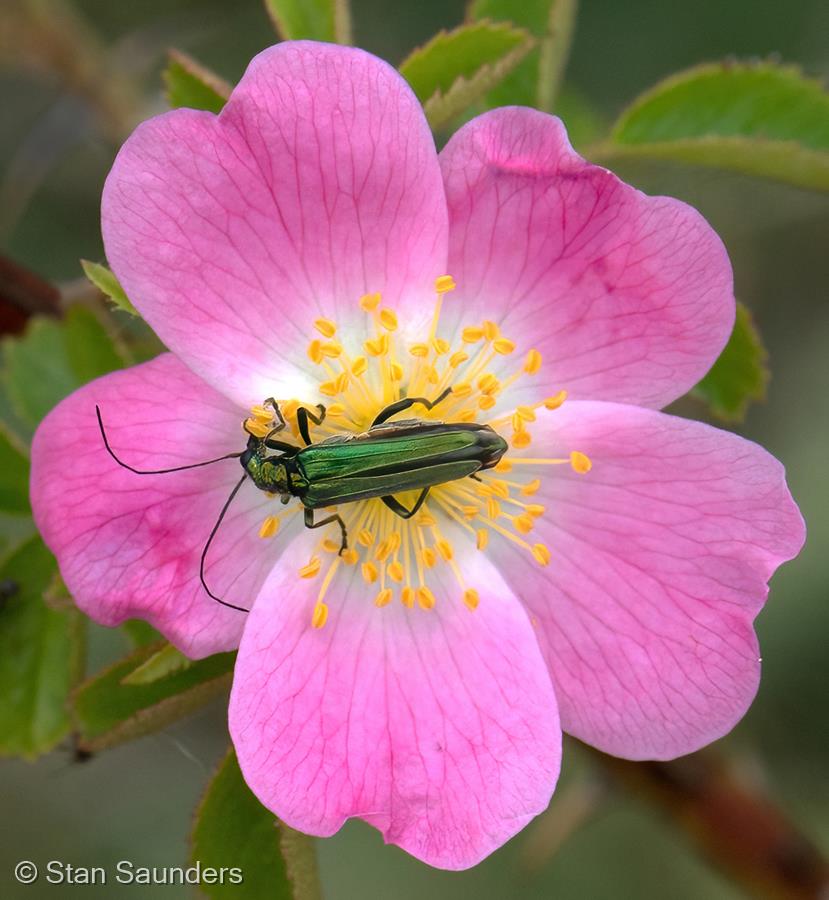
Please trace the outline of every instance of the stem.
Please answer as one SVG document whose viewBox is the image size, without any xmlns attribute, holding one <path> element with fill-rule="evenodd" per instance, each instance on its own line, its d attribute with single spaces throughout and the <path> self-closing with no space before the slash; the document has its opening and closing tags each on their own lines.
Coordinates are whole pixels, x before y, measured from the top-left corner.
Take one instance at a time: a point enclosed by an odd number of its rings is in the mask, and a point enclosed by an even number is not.
<svg viewBox="0 0 829 900">
<path fill-rule="evenodd" d="M 706 858 L 755 896 L 772 900 L 816 900 L 825 896 L 829 879 L 829 866 L 819 851 L 799 829 L 768 797 L 738 780 L 731 765 L 715 752 L 707 750 L 669 762 L 634 762 L 618 759 L 584 746 L 590 757 L 627 788 L 632 788 L 662 810 Z"/>
<path fill-rule="evenodd" d="M 538 104 L 540 109 L 552 113 L 569 57 L 577 15 L 578 0 L 554 0 L 549 15 L 547 34 L 541 41 L 538 82 Z"/>
</svg>

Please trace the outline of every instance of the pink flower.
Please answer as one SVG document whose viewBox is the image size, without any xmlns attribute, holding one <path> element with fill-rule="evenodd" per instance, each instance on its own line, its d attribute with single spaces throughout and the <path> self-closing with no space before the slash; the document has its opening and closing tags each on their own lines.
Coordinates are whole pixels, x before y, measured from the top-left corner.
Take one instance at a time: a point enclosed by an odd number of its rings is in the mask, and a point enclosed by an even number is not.
<svg viewBox="0 0 829 900">
<path fill-rule="evenodd" d="M 359 50 L 302 42 L 273 47 L 255 58 L 221 115 L 181 109 L 143 123 L 123 146 L 103 191 L 103 231 L 109 261 L 132 300 L 172 352 L 87 385 L 59 405 L 42 423 L 34 442 L 32 492 L 37 521 L 79 606 L 104 625 L 142 616 L 192 658 L 239 646 L 229 725 L 245 778 L 258 797 L 287 824 L 314 835 L 332 835 L 351 815 L 364 818 L 406 851 L 435 866 L 458 869 L 478 863 L 547 806 L 558 777 L 562 729 L 607 752 L 634 759 L 669 758 L 695 750 L 726 733 L 742 716 L 757 690 L 760 662 L 753 624 L 776 566 L 798 553 L 805 531 L 779 463 L 757 445 L 723 431 L 655 411 L 692 388 L 723 349 L 735 317 L 731 270 L 721 241 L 697 212 L 675 199 L 645 196 L 574 153 L 559 120 L 529 109 L 507 108 L 482 115 L 461 129 L 438 156 L 417 100 L 393 68 Z M 264 399 L 275 395 L 296 437 L 296 406 L 329 405 L 312 439 L 365 430 L 382 407 L 403 395 L 437 397 L 447 385 L 455 390 L 432 411 L 416 405 L 407 416 L 492 424 L 512 446 L 498 467 L 433 489 L 418 516 L 404 521 L 375 499 L 339 506 L 352 540 L 339 557 L 339 528 L 305 530 L 298 501 L 285 506 L 247 480 L 232 504 L 206 559 L 210 590 L 250 614 L 211 601 L 199 581 L 199 561 L 208 534 L 241 471 L 234 460 L 174 474 L 140 477 L 116 465 L 103 448 L 93 408 L 100 406 L 114 451 L 137 469 L 172 467 L 244 450 L 243 420 L 258 435 L 273 427 Z"/>
</svg>

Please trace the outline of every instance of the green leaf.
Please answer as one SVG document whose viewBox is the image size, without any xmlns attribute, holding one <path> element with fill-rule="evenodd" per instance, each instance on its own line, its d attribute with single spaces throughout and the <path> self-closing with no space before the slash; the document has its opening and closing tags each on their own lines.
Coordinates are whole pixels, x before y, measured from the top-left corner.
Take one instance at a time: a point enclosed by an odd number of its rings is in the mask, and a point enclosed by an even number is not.
<svg viewBox="0 0 829 900">
<path fill-rule="evenodd" d="M 140 619 L 131 619 L 126 621 L 121 625 L 121 629 L 126 635 L 133 647 L 138 648 L 150 644 L 156 644 L 163 640 L 160 634 L 148 623 Z"/>
<path fill-rule="evenodd" d="M 805 78 L 797 68 L 764 63 L 727 63 L 703 65 L 670 77 L 637 99 L 619 118 L 608 141 L 588 151 L 592 159 L 608 163 L 618 159 L 658 159 L 719 168 L 781 181 L 806 188 L 829 190 L 829 95 L 820 82 Z"/>
<path fill-rule="evenodd" d="M 16 513 L 29 513 L 28 487 L 29 481 L 29 468 L 28 461 L 0 430 L 0 511 Z"/>
<path fill-rule="evenodd" d="M 348 0 L 265 0 L 265 6 L 279 35 L 286 40 L 307 39 L 348 44 L 352 43 L 350 10 Z"/>
<path fill-rule="evenodd" d="M 81 259 L 81 265 L 88 280 L 104 294 L 113 304 L 117 308 L 128 313 L 133 316 L 139 316 L 138 312 L 129 299 L 115 276 L 109 268 L 101 264 Z"/>
<path fill-rule="evenodd" d="M 510 0 L 472 0 L 468 8 L 467 18 L 471 21 L 486 19 L 509 22 L 526 29 L 538 39 L 538 45 L 499 86 L 488 94 L 485 104 L 490 108 L 514 104 L 534 106 L 546 111 L 552 111 L 568 60 L 577 13 L 577 0 L 524 0 L 520 3 Z"/>
<path fill-rule="evenodd" d="M 157 731 L 194 711 L 229 688 L 235 657 L 233 653 L 218 654 L 192 663 L 189 667 L 147 684 L 124 685 L 124 678 L 164 648 L 164 643 L 141 646 L 127 657 L 89 679 L 79 686 L 73 696 L 73 716 L 81 747 L 92 752 Z"/>
<path fill-rule="evenodd" d="M 764 399 L 769 375 L 767 367 L 767 354 L 750 312 L 743 304 L 738 303 L 735 324 L 729 341 L 714 365 L 705 377 L 694 389 L 693 394 L 705 401 L 716 416 L 727 421 L 738 421 L 742 419 L 750 402 Z"/>
<path fill-rule="evenodd" d="M 213 900 L 258 900 L 266 897 L 270 900 L 316 900 L 321 897 L 312 839 L 281 825 L 267 809 L 261 805 L 244 781 L 232 749 L 222 762 L 209 784 L 195 815 L 192 843 L 191 861 L 205 867 L 242 870 L 243 880 L 239 885 L 226 879 L 225 884 L 200 884 L 200 891 Z"/>
<path fill-rule="evenodd" d="M 188 668 L 193 662 L 170 643 L 168 643 L 142 663 L 135 669 L 124 677 L 120 682 L 124 685 L 139 685 L 148 684 L 168 676 L 173 673 Z"/>
<path fill-rule="evenodd" d="M 400 71 L 409 83 L 422 103 L 431 126 L 436 129 L 444 126 L 501 81 L 527 54 L 534 45 L 534 40 L 527 30 L 515 28 L 507 23 L 494 24 L 484 21 L 461 26 L 450 32 L 441 31 L 424 46 L 415 50 L 400 66 Z"/>
<path fill-rule="evenodd" d="M 217 113 L 221 111 L 231 92 L 231 85 L 207 69 L 183 52 L 171 49 L 168 54 L 168 64 L 162 75 L 166 86 L 166 97 L 171 108 L 187 107 Z M 82 261 L 85 271 L 87 265 L 94 265 Z M 113 274 L 107 270 L 108 275 L 115 281 Z M 123 293 L 116 281 L 116 286 Z"/>
<path fill-rule="evenodd" d="M 5 589 L 0 600 L 0 709 L 0 753 L 33 758 L 53 748 L 69 731 L 67 700 L 72 687 L 79 679 L 84 661 L 84 621 L 77 611 L 56 611 L 45 604 L 43 598 L 57 570 L 53 558 L 38 536 L 24 542 L 0 567 L 0 583 Z"/>
<path fill-rule="evenodd" d="M 81 385 L 103 374 L 123 367 L 124 361 L 113 344 L 105 328 L 91 310 L 78 306 L 70 309 L 63 320 L 48 318 L 32 318 L 23 337 L 6 337 L 3 341 L 3 352 L 5 364 L 3 376 L 9 400 L 15 412 L 30 430 L 62 399 Z"/>
</svg>

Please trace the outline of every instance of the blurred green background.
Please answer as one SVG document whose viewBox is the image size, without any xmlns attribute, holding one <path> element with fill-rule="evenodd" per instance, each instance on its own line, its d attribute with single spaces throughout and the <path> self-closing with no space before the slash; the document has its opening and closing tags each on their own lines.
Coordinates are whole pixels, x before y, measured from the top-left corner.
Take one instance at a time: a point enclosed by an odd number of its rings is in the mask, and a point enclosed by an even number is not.
<svg viewBox="0 0 829 900">
<path fill-rule="evenodd" d="M 707 170 L 639 164 L 619 173 L 648 192 L 673 194 L 696 205 L 722 235 L 734 264 L 738 296 L 752 309 L 770 353 L 772 377 L 765 403 L 752 406 L 739 432 L 762 443 L 783 461 L 809 527 L 808 547 L 773 580 L 770 603 L 758 621 L 765 671 L 758 699 L 746 718 L 721 745 L 736 761 L 741 778 L 762 788 L 820 844 L 829 837 L 829 731 L 826 724 L 829 614 L 829 479 L 826 474 L 829 442 L 829 206 L 826 196 Z M 434 872 L 390 846 L 363 823 L 351 823 L 332 839 L 318 842 L 325 896 L 334 900 L 473 896 L 477 898 L 735 898 L 745 895 L 695 855 L 688 842 L 641 798 L 603 785 L 578 747 L 567 746 L 563 782 L 546 816 L 470 873 Z M 185 865 L 191 813 L 208 775 L 227 744 L 222 705 L 217 705 L 161 734 L 102 754 L 86 764 L 74 762 L 69 747 L 33 764 L 4 760 L 0 765 L 2 836 L 0 843 L 0 897 L 184 897 L 193 889 L 177 887 L 16 887 L 9 876 L 15 861 L 61 859 L 77 865 L 113 866 L 119 858 L 156 866 Z M 0 12 L 3 31 L 0 46 L 0 244 L 3 252 L 49 279 L 70 283 L 81 276 L 77 258 L 103 259 L 98 217 L 99 192 L 126 123 L 67 89 L 66 79 L 42 66 Z M 587 0 L 582 6 L 565 87 L 596 123 L 609 122 L 624 104 L 659 78 L 697 62 L 774 54 L 820 77 L 829 74 L 829 5 L 823 0 L 699 0 L 695 4 L 634 0 Z M 99 75 L 135 99 L 139 119 L 165 108 L 158 76 L 167 46 L 179 46 L 233 82 L 253 55 L 276 39 L 259 0 L 142 0 L 130 3 L 80 0 L 75 7 L 96 29 L 107 57 Z M 463 0 L 425 0 L 391 5 L 380 0 L 352 0 L 356 43 L 397 64 L 413 46 L 463 18 Z M 101 663 L 126 649 L 121 635 L 94 629 L 93 662 Z M 597 800 L 584 822 L 568 833 L 564 820 Z"/>
</svg>

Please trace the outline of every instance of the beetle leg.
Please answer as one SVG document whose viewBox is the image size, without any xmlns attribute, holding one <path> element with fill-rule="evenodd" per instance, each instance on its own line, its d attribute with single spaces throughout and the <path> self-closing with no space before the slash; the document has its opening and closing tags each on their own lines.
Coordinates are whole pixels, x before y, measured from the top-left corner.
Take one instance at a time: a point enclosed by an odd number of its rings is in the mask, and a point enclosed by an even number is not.
<svg viewBox="0 0 829 900">
<path fill-rule="evenodd" d="M 312 442 L 310 436 L 308 423 L 309 419 L 319 426 L 325 418 L 326 414 L 326 407 L 321 404 L 316 404 L 320 414 L 316 416 L 304 407 L 299 407 L 296 414 L 297 418 L 297 425 L 300 434 L 307 445 L 311 445 Z"/>
<path fill-rule="evenodd" d="M 452 389 L 450 385 L 433 401 L 420 397 L 415 397 L 405 398 L 389 405 L 382 409 L 370 426 L 373 427 L 386 421 L 392 416 L 409 408 L 416 404 L 420 404 L 424 406 L 429 410 L 441 402 L 451 393 Z"/>
<path fill-rule="evenodd" d="M 396 514 L 404 519 L 408 519 L 415 515 L 422 505 L 430 491 L 430 487 L 426 487 L 421 492 L 418 498 L 411 509 L 407 510 L 396 498 L 390 495 L 383 496 L 380 498 L 383 503 Z"/>
<path fill-rule="evenodd" d="M 263 405 L 271 407 L 274 411 L 275 416 L 279 423 L 275 428 L 270 431 L 266 438 L 266 440 L 284 429 L 287 425 L 287 424 L 281 412 L 278 402 L 272 397 L 265 400 Z"/>
<path fill-rule="evenodd" d="M 307 528 L 312 529 L 321 527 L 334 522 L 338 523 L 341 530 L 341 545 L 339 551 L 339 556 L 348 548 L 347 535 L 347 530 L 343 520 L 339 514 L 333 514 L 319 521 L 314 522 L 314 510 L 305 508 L 304 513 L 304 523 Z"/>
<path fill-rule="evenodd" d="M 263 439 L 263 443 L 267 449 L 281 451 L 279 452 L 294 454 L 298 449 L 295 445 L 285 442 L 271 439 L 270 436 Z"/>
</svg>

